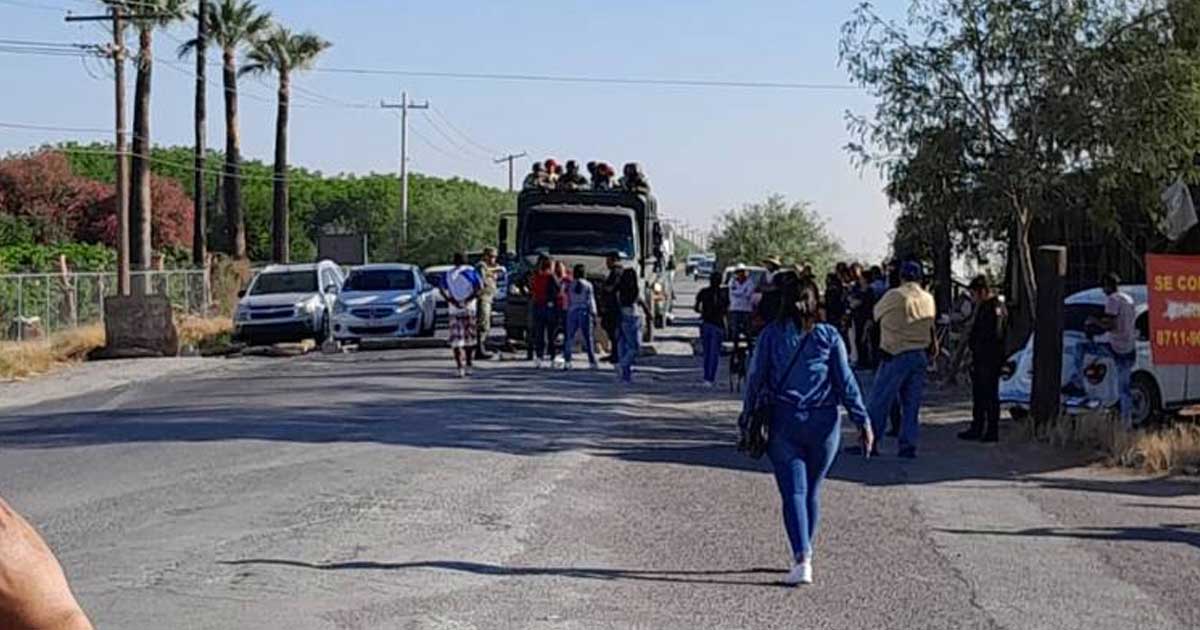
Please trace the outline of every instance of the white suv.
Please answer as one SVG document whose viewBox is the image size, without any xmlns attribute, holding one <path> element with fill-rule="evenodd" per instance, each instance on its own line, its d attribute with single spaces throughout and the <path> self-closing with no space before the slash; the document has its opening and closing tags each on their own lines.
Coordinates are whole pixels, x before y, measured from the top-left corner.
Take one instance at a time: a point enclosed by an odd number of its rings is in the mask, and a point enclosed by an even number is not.
<svg viewBox="0 0 1200 630">
<path fill-rule="evenodd" d="M 1139 425 L 1164 411 L 1172 411 L 1200 402 L 1200 365 L 1154 365 L 1151 354 L 1148 304 L 1146 285 L 1127 285 L 1119 288 L 1134 299 L 1138 338 L 1136 345 L 1136 361 L 1132 373 L 1133 423 Z M 1074 347 L 1087 340 L 1089 332 L 1085 324 L 1088 318 L 1103 316 L 1106 297 L 1098 287 L 1070 295 L 1064 302 L 1064 329 L 1062 371 L 1062 384 L 1067 385 L 1074 374 Z M 1063 403 L 1069 410 L 1115 406 L 1119 400 L 1115 366 L 1111 357 L 1085 353 L 1083 366 L 1085 396 L 1064 396 Z M 1027 344 L 1008 361 L 1000 385 L 1000 401 L 1012 404 L 1017 415 L 1025 413 L 1030 403 L 1033 377 L 1033 338 L 1032 334 Z"/>
<path fill-rule="evenodd" d="M 234 338 L 250 345 L 257 345 L 313 339 L 319 343 L 329 339 L 332 310 L 344 279 L 341 270 L 335 263 L 327 260 L 312 264 L 270 265 L 257 274 L 246 289 L 239 293 L 239 301 L 234 317 Z"/>
</svg>

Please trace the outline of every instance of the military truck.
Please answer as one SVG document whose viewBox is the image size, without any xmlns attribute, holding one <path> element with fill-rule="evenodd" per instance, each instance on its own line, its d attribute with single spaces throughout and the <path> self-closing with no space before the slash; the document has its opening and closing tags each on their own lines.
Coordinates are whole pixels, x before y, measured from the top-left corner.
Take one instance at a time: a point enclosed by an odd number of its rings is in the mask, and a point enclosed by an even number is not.
<svg viewBox="0 0 1200 630">
<path fill-rule="evenodd" d="M 588 279 L 599 287 L 607 275 L 606 258 L 610 253 L 621 252 L 623 264 L 637 271 L 647 304 L 656 304 L 656 290 L 661 293 L 667 285 L 665 272 L 669 263 L 664 229 L 659 219 L 656 200 L 650 193 L 619 190 L 554 190 L 528 189 L 519 193 L 516 214 L 503 216 L 500 223 L 499 251 L 505 252 L 512 270 L 507 301 L 504 308 L 506 333 L 510 341 L 525 341 L 530 316 L 529 293 L 530 280 L 538 257 L 543 254 L 564 262 L 572 269 L 576 264 L 585 264 Z M 515 222 L 514 252 L 508 249 L 510 225 Z M 652 340 L 653 322 L 647 322 L 644 340 Z M 608 306 L 598 299 L 598 307 L 602 310 Z"/>
</svg>

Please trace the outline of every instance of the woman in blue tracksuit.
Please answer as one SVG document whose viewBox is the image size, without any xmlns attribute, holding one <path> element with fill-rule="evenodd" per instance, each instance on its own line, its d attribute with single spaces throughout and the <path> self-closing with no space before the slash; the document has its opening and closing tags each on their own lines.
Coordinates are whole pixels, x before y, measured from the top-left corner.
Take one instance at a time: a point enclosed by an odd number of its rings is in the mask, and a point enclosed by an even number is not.
<svg viewBox="0 0 1200 630">
<path fill-rule="evenodd" d="M 767 449 L 781 495 L 784 523 L 793 555 L 792 568 L 784 581 L 792 585 L 812 583 L 812 542 L 818 519 L 818 493 L 839 449 L 840 438 L 839 403 L 848 411 L 851 421 L 859 427 L 861 440 L 869 453 L 874 437 L 859 387 L 848 362 L 846 349 L 839 331 L 831 325 L 817 322 L 819 296 L 817 288 L 810 283 L 803 284 L 793 276 L 783 278 L 781 310 L 777 319 L 766 327 L 760 335 L 751 362 L 746 391 L 745 408 L 748 414 L 760 388 L 766 384 L 776 393 Z"/>
</svg>

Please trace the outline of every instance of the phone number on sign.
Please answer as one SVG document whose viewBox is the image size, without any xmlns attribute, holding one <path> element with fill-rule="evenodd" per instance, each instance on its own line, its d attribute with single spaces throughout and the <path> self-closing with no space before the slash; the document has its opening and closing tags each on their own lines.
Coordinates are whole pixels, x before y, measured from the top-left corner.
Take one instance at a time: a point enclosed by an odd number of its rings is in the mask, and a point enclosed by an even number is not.
<svg viewBox="0 0 1200 630">
<path fill-rule="evenodd" d="M 1200 330 L 1158 330 L 1155 335 L 1155 345 L 1159 347 L 1193 347 L 1200 348 Z"/>
</svg>

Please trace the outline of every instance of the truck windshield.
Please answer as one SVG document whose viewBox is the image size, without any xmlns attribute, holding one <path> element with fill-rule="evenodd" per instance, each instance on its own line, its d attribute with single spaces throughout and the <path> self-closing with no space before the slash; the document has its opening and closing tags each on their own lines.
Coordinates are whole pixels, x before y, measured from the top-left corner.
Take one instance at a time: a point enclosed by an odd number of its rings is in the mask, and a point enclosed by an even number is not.
<svg viewBox="0 0 1200 630">
<path fill-rule="evenodd" d="M 554 255 L 566 254 L 603 256 L 618 250 L 630 259 L 636 257 L 633 218 L 619 214 L 596 214 L 569 212 L 534 212 L 529 215 L 525 229 L 525 250 L 529 252 L 542 252 Z"/>
</svg>

